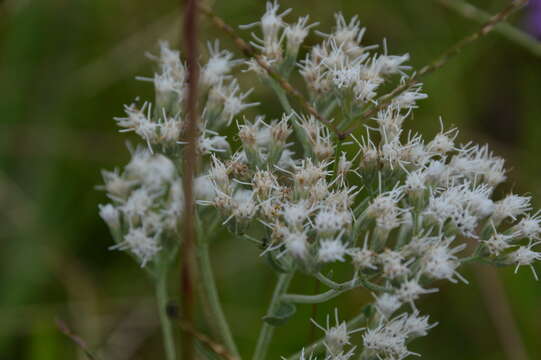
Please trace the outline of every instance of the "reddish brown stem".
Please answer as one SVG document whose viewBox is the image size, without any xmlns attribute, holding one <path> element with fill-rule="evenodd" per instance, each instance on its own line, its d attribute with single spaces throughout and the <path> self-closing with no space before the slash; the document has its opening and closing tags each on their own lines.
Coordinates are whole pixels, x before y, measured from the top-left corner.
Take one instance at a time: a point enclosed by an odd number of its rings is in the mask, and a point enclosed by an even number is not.
<svg viewBox="0 0 541 360">
<path fill-rule="evenodd" d="M 183 182 L 185 205 L 183 227 L 183 237 L 181 269 L 182 315 L 185 323 L 191 326 L 193 325 L 195 308 L 195 292 L 194 288 L 195 268 L 195 253 L 194 249 L 196 236 L 195 221 L 195 210 L 193 190 L 193 180 L 196 174 L 197 156 L 196 148 L 198 132 L 197 96 L 199 75 L 197 42 L 198 38 L 198 9 L 197 0 L 184 0 L 185 4 L 182 39 L 183 39 L 188 71 L 188 90 L 185 109 L 187 122 L 183 139 L 186 143 L 183 160 Z M 184 360 L 194 360 L 194 340 L 193 333 L 183 330 L 182 337 L 182 351 Z"/>
</svg>

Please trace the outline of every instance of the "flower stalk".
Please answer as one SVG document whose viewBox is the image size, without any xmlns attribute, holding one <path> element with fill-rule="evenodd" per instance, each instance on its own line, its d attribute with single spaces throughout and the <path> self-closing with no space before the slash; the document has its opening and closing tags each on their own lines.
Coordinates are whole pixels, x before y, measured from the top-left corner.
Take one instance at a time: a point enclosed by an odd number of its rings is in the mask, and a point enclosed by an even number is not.
<svg viewBox="0 0 541 360">
<path fill-rule="evenodd" d="M 265 360 L 276 327 L 266 322 L 263 322 L 256 345 L 252 360 Z M 286 292 L 294 275 L 293 271 L 290 272 L 279 274 L 267 312 L 267 316 L 272 316 L 278 308 L 282 299 L 282 295 Z"/>
</svg>

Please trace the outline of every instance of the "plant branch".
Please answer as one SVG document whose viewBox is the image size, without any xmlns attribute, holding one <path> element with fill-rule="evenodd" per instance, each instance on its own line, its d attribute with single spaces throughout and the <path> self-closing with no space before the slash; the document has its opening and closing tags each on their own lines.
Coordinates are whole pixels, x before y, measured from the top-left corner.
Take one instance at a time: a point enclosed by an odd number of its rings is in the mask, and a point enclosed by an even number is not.
<svg viewBox="0 0 541 360">
<path fill-rule="evenodd" d="M 197 39 L 198 35 L 198 28 L 197 23 L 198 11 L 197 0 L 185 0 L 183 28 L 183 37 L 187 59 L 188 77 L 188 91 L 186 105 L 187 124 L 183 140 L 185 141 L 183 168 L 183 185 L 185 204 L 184 210 L 182 259 L 181 265 L 182 313 L 186 323 L 193 324 L 195 308 L 194 283 L 195 274 L 194 253 L 194 246 L 196 237 L 195 222 L 195 208 L 193 192 L 193 180 L 196 174 L 197 158 L 196 148 L 198 132 L 197 96 L 199 76 Z M 194 347 L 193 334 L 184 331 L 183 342 L 183 360 L 194 360 Z"/>
<path fill-rule="evenodd" d="M 380 292 L 388 292 L 392 291 L 392 290 L 383 286 L 378 285 L 371 282 L 367 279 L 363 277 L 359 277 L 354 281 L 348 281 L 341 283 L 336 282 L 332 280 L 320 273 L 319 273 L 314 276 L 324 284 L 332 289 L 339 290 L 347 289 L 352 289 L 359 286 L 362 286 L 370 290 Z"/>
<path fill-rule="evenodd" d="M 65 322 L 56 317 L 55 322 L 60 332 L 61 332 L 65 335 L 77 345 L 82 351 L 89 360 L 98 360 L 98 358 L 89 348 L 85 341 L 79 336 L 73 332 Z"/>
<path fill-rule="evenodd" d="M 295 88 L 282 76 L 276 71 L 272 67 L 252 46 L 241 38 L 230 25 L 227 24 L 208 7 L 200 3 L 199 8 L 214 24 L 218 28 L 233 40 L 234 44 L 239 48 L 246 57 L 254 59 L 261 68 L 265 70 L 269 77 L 273 80 L 290 96 L 297 100 L 300 105 L 310 114 L 323 123 L 330 127 L 336 134 L 339 138 L 343 138 L 342 134 L 336 127 L 334 123 L 321 115 L 308 101 L 302 94 L 300 91 Z"/>
<path fill-rule="evenodd" d="M 221 357 L 226 360 L 239 360 L 240 358 L 228 352 L 228 350 L 222 345 L 213 341 L 213 340 L 206 335 L 200 332 L 196 329 L 190 324 L 183 321 L 179 321 L 179 326 L 186 332 L 190 333 L 200 342 L 209 348 L 213 352 Z"/>
<path fill-rule="evenodd" d="M 293 277 L 294 271 L 286 273 L 281 273 L 278 278 L 268 310 L 266 315 L 272 315 L 277 309 L 282 299 L 282 295 L 286 292 Z M 266 322 L 264 322 L 262 326 L 252 360 L 265 360 L 271 340 L 273 336 L 275 327 Z"/>
<path fill-rule="evenodd" d="M 492 31 L 496 25 L 506 20 L 509 15 L 526 4 L 529 0 L 515 0 L 502 10 L 490 18 L 487 22 L 483 24 L 479 30 L 467 36 L 446 50 L 441 54 L 432 62 L 422 67 L 419 71 L 415 73 L 407 80 L 388 93 L 380 97 L 377 101 L 378 105 L 366 110 L 361 116 L 361 120 L 369 118 L 388 105 L 393 99 L 404 91 L 416 85 L 419 78 L 434 71 L 439 69 L 455 56 L 459 54 L 464 48 Z M 349 135 L 355 131 L 362 124 L 359 122 L 351 127 L 343 133 L 344 137 Z"/>
<path fill-rule="evenodd" d="M 221 341 L 232 355 L 239 358 L 239 354 L 220 302 L 212 270 L 209 254 L 208 244 L 204 239 L 200 239 L 197 244 L 197 248 L 198 271 L 200 275 L 199 283 L 202 297 L 206 307 L 206 312 L 212 322 L 209 324 Z"/>
<path fill-rule="evenodd" d="M 521 46 L 537 57 L 541 57 L 541 43 L 536 39 L 534 37 L 510 24 L 503 22 L 495 26 L 494 31 L 499 33 L 509 40 Z M 491 18 L 490 14 L 463 0 L 437 0 L 441 5 L 457 13 L 465 18 L 482 23 L 487 21 Z"/>
<path fill-rule="evenodd" d="M 353 288 L 353 287 L 347 288 L 337 290 L 335 289 L 331 289 L 325 292 L 318 294 L 314 295 L 292 294 L 286 294 L 282 295 L 281 300 L 285 302 L 299 303 L 306 304 L 317 304 L 322 303 L 328 301 Z"/>
<path fill-rule="evenodd" d="M 167 290 L 167 270 L 164 265 L 158 276 L 156 287 L 156 296 L 158 308 L 158 312 L 163 335 L 166 358 L 168 360 L 175 360 L 176 358 L 175 344 L 170 320 L 167 314 L 168 291 Z"/>
</svg>

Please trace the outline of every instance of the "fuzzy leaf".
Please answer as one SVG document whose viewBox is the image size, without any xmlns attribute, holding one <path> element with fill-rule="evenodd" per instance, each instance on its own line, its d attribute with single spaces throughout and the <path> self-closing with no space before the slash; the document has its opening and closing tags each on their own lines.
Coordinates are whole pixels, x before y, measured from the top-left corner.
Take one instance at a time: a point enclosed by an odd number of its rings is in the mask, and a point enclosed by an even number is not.
<svg viewBox="0 0 541 360">
<path fill-rule="evenodd" d="M 290 317 L 294 315 L 296 311 L 296 307 L 293 303 L 289 303 L 281 302 L 276 310 L 273 314 L 264 316 L 262 320 L 273 326 L 280 326 L 286 323 Z"/>
</svg>

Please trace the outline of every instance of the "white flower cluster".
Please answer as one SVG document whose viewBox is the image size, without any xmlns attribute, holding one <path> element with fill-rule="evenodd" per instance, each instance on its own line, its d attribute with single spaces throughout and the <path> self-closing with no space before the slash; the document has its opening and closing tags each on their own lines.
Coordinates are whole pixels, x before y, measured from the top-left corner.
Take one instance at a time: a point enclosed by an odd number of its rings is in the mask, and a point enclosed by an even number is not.
<svg viewBox="0 0 541 360">
<path fill-rule="evenodd" d="M 201 119 L 198 148 L 201 156 L 201 175 L 195 181 L 195 190 L 200 216 L 218 216 L 232 233 L 261 243 L 262 253 L 283 271 L 302 271 L 319 279 L 337 293 L 363 285 L 375 293 L 373 316 L 362 331 L 362 346 L 350 346 L 351 330 L 336 317 L 336 326 L 325 328 L 326 360 L 350 359 L 360 347 L 365 358 L 402 359 L 413 353 L 405 346 L 411 339 L 425 335 L 430 328 L 428 317 L 419 315 L 416 304 L 421 295 L 437 291 L 432 285 L 433 280 L 466 281 L 458 272 L 460 265 L 476 260 L 499 265 L 529 266 L 537 278 L 532 264 L 541 258 L 536 250 L 541 234 L 541 214 L 531 212 L 530 197 L 511 194 L 501 199 L 493 198 L 494 189 L 506 179 L 503 160 L 490 152 L 486 146 L 456 144 L 457 129 L 442 130 L 430 140 L 403 130 L 403 124 L 416 106 L 416 101 L 425 98 L 418 85 L 404 91 L 383 106 L 379 102 L 384 82 L 407 82 L 409 55 L 388 55 L 385 43 L 383 52 L 376 52 L 377 47 L 361 43 L 365 32 L 356 16 L 348 22 L 341 13 L 336 15 L 336 25 L 330 34 L 318 33 L 324 40 L 308 50 L 304 59 L 297 63 L 300 46 L 309 33 L 308 16 L 290 25 L 283 20 L 290 10 L 280 13 L 277 2 L 269 2 L 261 20 L 244 28 L 259 26 L 263 37 L 254 36 L 254 43 L 269 66 L 286 79 L 295 68 L 305 81 L 311 104 L 333 122 L 335 129 L 347 129 L 356 122 L 366 121 L 364 131 L 344 140 L 313 116 L 295 112 L 283 101 L 285 112 L 272 121 L 257 115 L 253 121 L 237 118 L 242 111 L 257 104 L 245 102 L 250 91 L 243 93 L 230 71 L 239 63 L 228 50 L 220 50 L 217 43 L 209 46 L 209 60 L 202 68 L 200 83 Z M 182 157 L 182 105 L 186 92 L 186 69 L 178 54 L 162 42 L 160 55 L 155 57 L 160 71 L 152 78 L 156 91 L 156 105 L 126 106 L 127 117 L 116 119 L 123 131 L 135 131 L 147 144 L 149 151 L 137 151 L 123 172 L 104 172 L 105 186 L 112 203 L 100 207 L 100 213 L 113 231 L 118 243 L 115 247 L 133 253 L 143 265 L 152 260 L 163 246 L 164 237 L 174 234 L 182 208 L 181 174 L 176 165 Z M 350 277 L 340 284 L 322 275 L 334 262 L 351 264 Z M 239 149 L 218 131 L 232 124 L 235 119 L 241 145 Z M 253 59 L 244 63 L 268 84 L 277 85 Z M 363 119 L 363 113 L 379 108 L 372 119 Z M 278 86 L 272 86 L 282 100 L 286 95 Z M 467 240 L 477 247 L 466 254 Z"/>
<path fill-rule="evenodd" d="M 116 171 L 102 171 L 105 184 L 102 188 L 106 190 L 111 203 L 100 205 L 100 215 L 109 226 L 117 243 L 113 248 L 127 251 L 134 255 L 143 267 L 154 259 L 167 239 L 173 237 L 176 232 L 177 222 L 181 215 L 183 208 L 183 195 L 181 183 L 174 165 L 171 160 L 161 154 L 151 154 L 148 150 L 139 149 L 134 152 L 131 160 L 122 172 Z"/>
<path fill-rule="evenodd" d="M 146 143 L 148 150 L 138 149 L 133 152 L 131 161 L 123 171 L 103 172 L 105 184 L 101 188 L 107 191 L 112 203 L 100 206 L 100 214 L 109 226 L 117 243 L 113 248 L 130 252 L 144 266 L 156 258 L 164 246 L 174 249 L 179 245 L 177 226 L 184 207 L 181 175 L 178 169 L 184 144 L 181 140 L 184 129 L 183 117 L 183 105 L 187 92 L 187 67 L 182 63 L 179 51 L 171 50 L 166 42 L 161 42 L 159 56 L 149 55 L 158 65 L 158 72 L 151 78 L 137 78 L 153 82 L 155 90 L 155 103 L 145 102 L 140 106 L 135 103 L 125 106 L 126 117 L 115 118 L 121 132 L 133 131 Z M 201 109 L 202 124 L 199 128 L 198 152 L 203 155 L 217 153 L 227 156 L 231 150 L 225 136 L 220 136 L 216 130 L 230 124 L 233 118 L 247 108 L 258 104 L 243 102 L 250 92 L 241 92 L 237 81 L 231 76 L 230 71 L 241 62 L 234 60 L 231 52 L 220 49 L 217 41 L 208 46 L 209 54 L 208 62 L 201 68 L 200 91 L 206 100 Z M 213 197 L 212 186 L 207 177 L 201 176 L 194 181 L 195 198 L 202 200 Z"/>
</svg>

